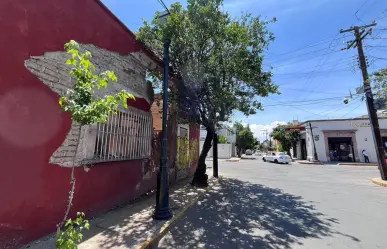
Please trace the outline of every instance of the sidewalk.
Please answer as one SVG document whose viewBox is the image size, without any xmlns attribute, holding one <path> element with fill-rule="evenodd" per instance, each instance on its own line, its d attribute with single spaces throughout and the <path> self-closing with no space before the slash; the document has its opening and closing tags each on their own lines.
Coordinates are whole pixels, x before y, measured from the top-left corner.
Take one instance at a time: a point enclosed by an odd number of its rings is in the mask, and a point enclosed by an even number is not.
<svg viewBox="0 0 387 249">
<path fill-rule="evenodd" d="M 192 187 L 189 183 L 189 179 L 174 185 L 170 190 L 170 204 L 174 217 L 168 221 L 159 221 L 153 220 L 152 215 L 154 210 L 155 200 L 155 194 L 151 195 L 141 202 L 110 211 L 90 221 L 90 231 L 84 234 L 84 239 L 82 243 L 78 245 L 78 249 L 96 249 L 109 248 L 116 249 L 148 248 L 151 243 L 154 239 L 159 239 L 169 228 L 172 225 L 182 217 L 189 207 L 195 204 L 218 180 L 214 178 L 210 178 L 208 189 L 200 189 Z M 34 249 L 51 249 L 55 248 L 55 234 L 31 243 L 23 248 Z"/>
</svg>

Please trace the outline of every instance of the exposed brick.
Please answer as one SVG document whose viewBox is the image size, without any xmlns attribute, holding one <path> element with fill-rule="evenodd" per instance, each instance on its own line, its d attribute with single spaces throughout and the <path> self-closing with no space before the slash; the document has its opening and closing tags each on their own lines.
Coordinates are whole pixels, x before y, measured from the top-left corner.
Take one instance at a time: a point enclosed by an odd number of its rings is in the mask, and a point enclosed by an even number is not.
<svg viewBox="0 0 387 249">
<path fill-rule="evenodd" d="M 156 64 L 151 61 L 148 57 L 139 53 L 124 55 L 102 49 L 90 44 L 80 44 L 80 51 L 83 52 L 87 50 L 91 52 L 94 57 L 90 60 L 95 64 L 97 73 L 107 70 L 114 70 L 120 83 L 116 84 L 109 84 L 108 88 L 96 91 L 96 96 L 103 96 L 107 94 L 113 94 L 123 89 L 134 94 L 135 96 L 147 99 L 149 103 L 153 103 L 153 98 L 149 93 L 145 77 L 147 68 L 155 68 Z M 65 64 L 68 57 L 66 53 L 62 51 L 50 52 L 46 53 L 42 56 L 31 56 L 25 63 L 25 67 L 38 77 L 40 80 L 54 92 L 58 94 L 63 94 L 68 89 L 72 87 L 75 81 L 68 73 L 71 67 Z M 80 125 L 73 123 L 70 130 L 61 146 L 54 152 L 50 159 L 50 163 L 57 164 L 68 167 L 72 165 L 74 156 L 76 157 L 76 164 L 78 165 L 82 155 L 80 147 L 76 152 L 76 146 L 80 137 L 81 144 L 85 135 L 81 132 L 79 137 Z"/>
</svg>

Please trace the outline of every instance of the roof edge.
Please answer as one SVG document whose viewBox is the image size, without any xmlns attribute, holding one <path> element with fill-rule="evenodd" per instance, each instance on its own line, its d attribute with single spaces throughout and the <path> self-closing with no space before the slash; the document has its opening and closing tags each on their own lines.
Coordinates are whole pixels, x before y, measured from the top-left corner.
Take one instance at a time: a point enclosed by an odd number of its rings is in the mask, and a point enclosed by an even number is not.
<svg viewBox="0 0 387 249">
<path fill-rule="evenodd" d="M 144 53 L 157 63 L 159 66 L 163 66 L 163 61 L 149 48 L 142 42 L 138 40 L 135 34 L 115 15 L 114 14 L 101 0 L 93 0 L 102 7 L 104 11 L 106 11 L 108 15 L 109 15 L 122 27 L 143 47 L 144 51 Z"/>
<path fill-rule="evenodd" d="M 346 119 L 329 119 L 313 120 L 307 120 L 303 122 L 300 123 L 300 125 L 305 124 L 311 122 L 318 122 L 335 121 L 342 121 L 359 120 L 369 120 L 369 118 L 348 118 Z M 387 117 L 378 117 L 378 120 L 387 119 Z"/>
</svg>

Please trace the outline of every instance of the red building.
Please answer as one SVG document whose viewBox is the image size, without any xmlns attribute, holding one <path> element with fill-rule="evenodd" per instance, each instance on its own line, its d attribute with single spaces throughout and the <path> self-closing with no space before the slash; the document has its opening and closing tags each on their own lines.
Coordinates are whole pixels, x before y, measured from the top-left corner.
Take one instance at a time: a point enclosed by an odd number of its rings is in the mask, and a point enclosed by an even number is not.
<svg viewBox="0 0 387 249">
<path fill-rule="evenodd" d="M 70 167 L 75 156 L 76 162 L 76 187 L 72 212 L 82 211 L 89 215 L 95 215 L 115 206 L 126 202 L 153 189 L 156 184 L 156 170 L 159 163 L 157 152 L 158 140 L 154 140 L 152 115 L 150 110 L 153 102 L 153 89 L 145 81 L 147 70 L 157 70 L 162 66 L 160 61 L 136 39 L 135 35 L 129 30 L 97 0 L 40 1 L 36 0 L 6 0 L 0 2 L 0 143 L 0 248 L 17 248 L 30 241 L 55 231 L 56 224 L 63 218 L 70 188 Z M 81 49 L 91 51 L 97 70 L 114 70 L 120 82 L 97 94 L 113 93 L 124 88 L 134 94 L 137 100 L 129 102 L 129 110 L 120 110 L 119 115 L 111 117 L 107 125 L 98 124 L 80 128 L 79 124 L 73 123 L 69 115 L 61 111 L 58 104 L 59 94 L 72 86 L 73 82 L 67 73 L 68 69 L 64 64 L 66 57 L 62 46 L 72 38 L 81 44 Z M 198 125 L 189 125 L 190 129 L 188 133 L 189 141 L 197 141 L 199 137 Z M 177 145 L 178 125 L 169 128 L 168 139 Z M 199 151 L 193 150 L 187 172 L 192 174 Z M 177 179 L 175 160 L 170 159 L 171 179 Z M 169 122 L 175 122 L 172 117 Z"/>
</svg>

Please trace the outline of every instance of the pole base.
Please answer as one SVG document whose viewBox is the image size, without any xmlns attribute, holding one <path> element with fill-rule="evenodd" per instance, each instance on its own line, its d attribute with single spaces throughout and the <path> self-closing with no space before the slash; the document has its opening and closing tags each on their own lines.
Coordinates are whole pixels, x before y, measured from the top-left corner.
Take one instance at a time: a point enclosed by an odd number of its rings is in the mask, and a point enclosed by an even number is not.
<svg viewBox="0 0 387 249">
<path fill-rule="evenodd" d="M 170 209 L 168 208 L 158 208 L 160 209 L 156 209 L 153 215 L 153 219 L 158 220 L 168 220 L 172 218 L 173 216 L 173 215 Z"/>
</svg>

